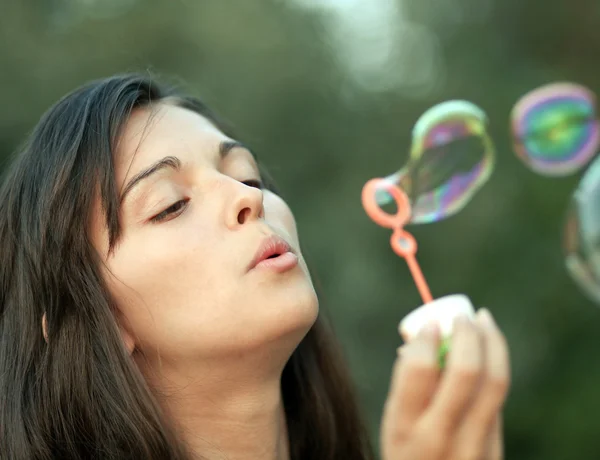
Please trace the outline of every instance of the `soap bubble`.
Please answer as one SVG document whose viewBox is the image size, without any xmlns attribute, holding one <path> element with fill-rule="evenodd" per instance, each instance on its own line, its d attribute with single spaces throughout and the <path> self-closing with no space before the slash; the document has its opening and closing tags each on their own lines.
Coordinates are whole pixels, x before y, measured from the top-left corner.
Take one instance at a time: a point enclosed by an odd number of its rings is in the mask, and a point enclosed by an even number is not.
<svg viewBox="0 0 600 460">
<path fill-rule="evenodd" d="M 593 300 L 600 303 L 600 158 L 596 158 L 583 176 L 573 196 L 568 210 L 564 233 L 564 246 L 567 268 L 571 276 L 583 291 Z"/>
<path fill-rule="evenodd" d="M 409 198 L 411 207 L 410 223 L 415 224 L 435 222 L 451 216 L 461 210 L 488 179 L 493 169 L 495 161 L 494 147 L 487 130 L 487 117 L 481 109 L 467 101 L 447 101 L 431 108 L 422 115 L 413 128 L 411 154 L 405 166 L 385 179 L 403 190 Z M 378 205 L 382 206 L 392 202 L 393 198 L 384 190 L 379 190 L 375 197 Z"/>
<path fill-rule="evenodd" d="M 600 126 L 596 114 L 596 98 L 593 92 L 583 86 L 572 83 L 553 83 L 533 90 L 521 98 L 514 107 L 511 114 L 511 126 L 515 152 L 522 161 L 535 172 L 549 176 L 561 176 L 573 173 L 584 167 L 595 155 L 600 142 Z"/>
</svg>

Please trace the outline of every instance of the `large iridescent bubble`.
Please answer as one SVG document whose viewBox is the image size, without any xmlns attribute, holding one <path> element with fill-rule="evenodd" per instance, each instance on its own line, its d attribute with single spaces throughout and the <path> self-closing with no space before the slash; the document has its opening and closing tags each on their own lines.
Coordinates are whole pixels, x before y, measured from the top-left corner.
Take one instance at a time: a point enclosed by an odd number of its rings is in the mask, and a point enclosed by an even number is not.
<svg viewBox="0 0 600 460">
<path fill-rule="evenodd" d="M 568 211 L 563 237 L 567 268 L 571 276 L 586 294 L 593 300 L 600 303 L 600 158 L 596 158 L 586 171 L 573 195 Z"/>
<path fill-rule="evenodd" d="M 511 114 L 511 128 L 515 152 L 522 161 L 535 172 L 550 176 L 562 176 L 576 172 L 586 165 L 596 155 L 600 140 L 600 124 L 597 119 L 596 108 L 596 96 L 588 89 L 575 83 L 553 83 L 533 90 L 521 98 L 514 107 Z"/>
<path fill-rule="evenodd" d="M 408 195 L 411 205 L 412 211 L 409 223 L 416 224 L 435 222 L 453 215 L 462 209 L 491 175 L 495 161 L 494 147 L 487 130 L 487 117 L 480 108 L 467 101 L 449 101 L 434 106 L 422 115 L 413 128 L 411 154 L 404 168 L 385 178 L 398 186 Z M 384 206 L 392 201 L 390 195 L 382 190 L 376 196 L 377 204 Z"/>
</svg>

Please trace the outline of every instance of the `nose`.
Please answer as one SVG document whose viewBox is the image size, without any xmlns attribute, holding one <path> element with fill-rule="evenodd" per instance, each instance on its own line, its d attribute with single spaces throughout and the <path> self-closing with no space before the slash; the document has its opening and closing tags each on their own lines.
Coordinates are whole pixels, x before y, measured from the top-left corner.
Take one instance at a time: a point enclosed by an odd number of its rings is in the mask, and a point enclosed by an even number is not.
<svg viewBox="0 0 600 460">
<path fill-rule="evenodd" d="M 229 211 L 227 221 L 228 227 L 233 229 L 254 220 L 264 218 L 263 194 L 262 190 L 256 187 L 249 186 L 238 182 L 232 204 Z"/>
</svg>

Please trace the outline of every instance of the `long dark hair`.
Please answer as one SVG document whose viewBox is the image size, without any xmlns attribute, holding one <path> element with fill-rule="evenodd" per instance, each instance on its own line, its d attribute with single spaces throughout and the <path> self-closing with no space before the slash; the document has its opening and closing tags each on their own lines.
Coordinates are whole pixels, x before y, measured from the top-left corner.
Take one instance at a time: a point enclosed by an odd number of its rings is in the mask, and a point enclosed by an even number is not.
<svg viewBox="0 0 600 460">
<path fill-rule="evenodd" d="M 134 109 L 169 98 L 175 103 L 203 115 L 229 134 L 229 128 L 197 98 L 180 95 L 146 75 L 129 74 L 91 82 L 61 99 L 41 119 L 8 171 L 0 192 L 0 458 L 13 460 L 68 459 L 190 459 L 183 442 L 179 441 L 142 376 L 124 348 L 118 328 L 115 303 L 100 273 L 100 259 L 87 234 L 94 198 L 100 195 L 112 246 L 119 239 L 119 204 L 112 157 L 123 125 Z M 371 447 L 339 348 L 321 314 L 282 372 L 282 388 L 293 460 L 372 460 Z M 47 343 L 42 333 L 42 315 L 47 314 Z"/>
</svg>

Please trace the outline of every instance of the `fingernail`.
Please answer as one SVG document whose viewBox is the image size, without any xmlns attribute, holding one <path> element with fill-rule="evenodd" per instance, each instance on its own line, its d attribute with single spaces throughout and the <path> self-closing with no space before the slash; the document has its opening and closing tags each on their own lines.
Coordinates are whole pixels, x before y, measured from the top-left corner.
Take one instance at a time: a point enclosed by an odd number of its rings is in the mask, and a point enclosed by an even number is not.
<svg viewBox="0 0 600 460">
<path fill-rule="evenodd" d="M 458 325 L 470 323 L 471 320 L 470 319 L 466 314 L 462 313 L 459 313 L 454 320 L 454 325 Z"/>
<path fill-rule="evenodd" d="M 425 337 L 436 337 L 439 331 L 439 327 L 437 323 L 433 321 L 429 321 L 423 328 L 421 332 L 421 335 Z"/>
<path fill-rule="evenodd" d="M 477 319 L 480 324 L 484 327 L 492 329 L 496 327 L 496 324 L 490 312 L 485 308 L 483 308 L 478 311 L 477 315 Z"/>
</svg>

